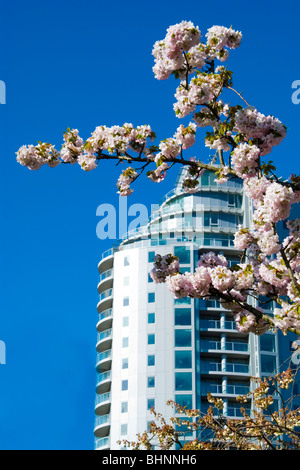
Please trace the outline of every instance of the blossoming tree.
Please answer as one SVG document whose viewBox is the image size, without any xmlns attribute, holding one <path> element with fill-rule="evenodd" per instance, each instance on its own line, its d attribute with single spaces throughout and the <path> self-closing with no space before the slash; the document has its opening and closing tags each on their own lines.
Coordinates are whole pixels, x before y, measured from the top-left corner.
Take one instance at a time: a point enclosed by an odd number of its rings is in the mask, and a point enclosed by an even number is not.
<svg viewBox="0 0 300 470">
<path fill-rule="evenodd" d="M 212 26 L 203 38 L 198 27 L 190 22 L 183 21 L 168 28 L 165 38 L 154 43 L 153 54 L 155 62 L 153 70 L 157 80 L 167 80 L 172 74 L 179 81 L 175 94 L 174 112 L 179 119 L 191 115 L 191 121 L 186 127 L 181 124 L 172 136 L 153 144 L 156 136 L 149 125 L 134 126 L 129 123 L 110 127 L 99 125 L 85 142 L 81 137 L 77 129 L 67 129 L 62 147 L 59 151 L 52 144 L 40 142 L 36 145 L 22 146 L 17 153 L 17 161 L 31 170 L 37 170 L 45 164 L 53 168 L 61 164 L 79 164 L 84 171 L 91 171 L 97 168 L 101 160 L 114 160 L 129 164 L 117 181 L 118 192 L 123 196 L 132 194 L 131 184 L 147 170 L 147 178 L 156 183 L 160 183 L 175 164 L 184 165 L 189 169 L 182 188 L 188 193 L 196 192 L 203 171 L 214 171 L 219 184 L 233 177 L 242 178 L 245 192 L 252 199 L 254 208 L 252 227 L 239 227 L 234 240 L 235 246 L 244 252 L 241 262 L 230 268 L 225 257 L 211 252 L 201 256 L 195 273 L 181 273 L 178 259 L 172 255 L 156 256 L 152 276 L 156 283 L 165 283 L 175 297 L 216 298 L 233 313 L 239 331 L 261 334 L 270 329 L 280 329 L 284 333 L 290 331 L 300 335 L 300 219 L 287 221 L 289 235 L 281 241 L 278 232 L 278 223 L 289 218 L 292 204 L 300 202 L 300 177 L 292 174 L 286 182 L 276 175 L 276 167 L 263 159 L 286 137 L 286 128 L 276 117 L 263 115 L 255 108 L 250 106 L 241 94 L 233 88 L 232 72 L 222 64 L 228 59 L 230 50 L 239 47 L 242 37 L 241 32 L 221 26 Z M 216 159 L 205 164 L 200 158 L 185 158 L 185 150 L 195 145 L 197 129 L 207 127 L 205 146 L 216 151 Z M 265 314 L 250 298 L 258 299 L 261 294 L 277 305 L 272 316 Z M 242 104 L 232 106 L 221 99 L 222 92 L 226 90 L 235 93 Z"/>
</svg>

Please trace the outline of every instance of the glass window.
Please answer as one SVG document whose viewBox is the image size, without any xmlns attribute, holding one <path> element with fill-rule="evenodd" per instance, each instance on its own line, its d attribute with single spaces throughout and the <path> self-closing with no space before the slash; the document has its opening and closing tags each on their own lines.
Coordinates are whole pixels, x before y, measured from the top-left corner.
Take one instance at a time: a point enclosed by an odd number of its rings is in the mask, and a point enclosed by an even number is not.
<svg viewBox="0 0 300 470">
<path fill-rule="evenodd" d="M 148 313 L 148 323 L 151 324 L 151 323 L 155 323 L 155 313 Z"/>
<path fill-rule="evenodd" d="M 129 297 L 124 297 L 123 300 L 123 306 L 128 306 L 129 304 Z"/>
<path fill-rule="evenodd" d="M 175 390 L 178 391 L 184 390 L 189 391 L 193 390 L 192 389 L 192 372 L 176 372 L 175 375 Z"/>
<path fill-rule="evenodd" d="M 155 344 L 155 334 L 148 334 L 148 345 L 151 345 Z"/>
<path fill-rule="evenodd" d="M 129 339 L 128 337 L 124 337 L 123 339 L 122 337 L 122 346 L 123 348 L 127 348 L 129 345 Z"/>
<path fill-rule="evenodd" d="M 127 369 L 128 367 L 128 358 L 123 358 L 122 361 L 122 369 Z"/>
<path fill-rule="evenodd" d="M 148 275 L 148 282 L 151 283 L 153 282 L 153 280 L 149 272 Z"/>
<path fill-rule="evenodd" d="M 122 391 L 127 391 L 128 389 L 128 380 L 122 380 Z"/>
<path fill-rule="evenodd" d="M 155 301 L 155 293 L 148 293 L 148 303 L 154 303 Z"/>
<path fill-rule="evenodd" d="M 155 364 L 155 355 L 148 355 L 148 366 L 154 366 Z"/>
<path fill-rule="evenodd" d="M 150 410 L 152 409 L 150 408 L 155 408 L 155 399 L 153 398 L 149 398 L 147 401 L 147 409 Z"/>
<path fill-rule="evenodd" d="M 128 402 L 121 402 L 121 413 L 127 413 L 128 411 Z"/>
<path fill-rule="evenodd" d="M 123 317 L 123 327 L 125 327 L 129 326 L 129 317 L 127 316 L 125 317 Z"/>
<path fill-rule="evenodd" d="M 155 252 L 156 251 L 152 251 L 148 253 L 148 261 L 149 263 L 153 263 L 154 262 Z"/>
<path fill-rule="evenodd" d="M 192 395 L 175 395 L 175 402 L 179 405 L 188 409 L 193 409 L 193 404 Z"/>
<path fill-rule="evenodd" d="M 129 266 L 130 262 L 129 264 L 129 258 L 130 257 L 126 256 L 124 258 L 124 266 Z"/>
<path fill-rule="evenodd" d="M 261 358 L 261 369 L 262 373 L 271 373 L 275 372 L 276 366 L 276 360 L 275 356 L 263 355 L 262 353 Z"/>
<path fill-rule="evenodd" d="M 189 329 L 178 329 L 176 330 L 175 331 L 175 347 L 190 347 L 191 345 L 191 330 Z"/>
<path fill-rule="evenodd" d="M 271 352 L 275 352 L 275 338 L 274 336 L 269 334 L 265 334 L 260 337 L 260 344 L 261 350 Z"/>
<path fill-rule="evenodd" d="M 129 276 L 125 276 L 127 277 L 124 277 L 123 281 L 123 285 L 126 286 L 130 285 L 129 284 Z"/>
<path fill-rule="evenodd" d="M 127 424 L 121 424 L 121 435 L 126 435 L 127 433 Z"/>
<path fill-rule="evenodd" d="M 189 297 L 184 297 L 182 298 L 174 299 L 174 305 L 191 304 L 191 298 Z"/>
<path fill-rule="evenodd" d="M 175 351 L 175 368 L 178 369 L 188 369 L 192 368 L 192 352 L 190 351 Z"/>
<path fill-rule="evenodd" d="M 175 308 L 175 325 L 191 325 L 191 309 L 189 308 Z"/>
<path fill-rule="evenodd" d="M 174 255 L 178 257 L 181 264 L 190 264 L 190 248 L 185 246 L 178 246 L 174 248 Z"/>
<path fill-rule="evenodd" d="M 150 377 L 149 376 L 147 380 L 148 388 L 154 388 L 155 386 L 155 377 L 153 376 Z"/>
</svg>

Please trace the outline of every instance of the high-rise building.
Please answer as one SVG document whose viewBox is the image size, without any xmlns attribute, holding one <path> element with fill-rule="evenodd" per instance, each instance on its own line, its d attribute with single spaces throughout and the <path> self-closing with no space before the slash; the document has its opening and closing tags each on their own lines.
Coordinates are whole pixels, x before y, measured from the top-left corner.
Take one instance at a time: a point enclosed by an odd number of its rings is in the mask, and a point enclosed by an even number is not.
<svg viewBox="0 0 300 470">
<path fill-rule="evenodd" d="M 173 416 L 174 410 L 166 404 L 169 399 L 182 405 L 207 411 L 207 392 L 224 399 L 224 415 L 231 417 L 241 416 L 236 397 L 249 391 L 251 376 L 261 377 L 273 373 L 280 365 L 278 334 L 266 333 L 260 337 L 237 332 L 231 313 L 223 308 L 218 301 L 186 298 L 176 300 L 164 284 L 153 284 L 150 274 L 155 254 L 173 254 L 179 257 L 181 271 L 195 271 L 200 254 L 211 251 L 224 254 L 231 265 L 240 261 L 240 252 L 234 247 L 233 238 L 238 225 L 250 226 L 252 210 L 251 201 L 244 195 L 242 181 L 238 179 L 229 179 L 225 184 L 217 184 L 213 173 L 207 171 L 202 175 L 198 191 L 193 194 L 184 193 L 181 186 L 187 169 L 181 168 L 175 189 L 166 195 L 156 212 L 151 214 L 148 223 L 125 235 L 118 245 L 103 253 L 98 266 L 100 275 L 97 331 L 97 376 L 94 432 L 96 449 L 121 449 L 117 442 L 122 439 L 135 440 L 137 434 L 146 430 L 152 418 L 149 410 L 153 407 L 167 418 Z M 184 438 L 192 440 L 195 436 L 191 432 Z M 243 406 L 250 409 L 252 405 L 250 401 Z"/>
</svg>

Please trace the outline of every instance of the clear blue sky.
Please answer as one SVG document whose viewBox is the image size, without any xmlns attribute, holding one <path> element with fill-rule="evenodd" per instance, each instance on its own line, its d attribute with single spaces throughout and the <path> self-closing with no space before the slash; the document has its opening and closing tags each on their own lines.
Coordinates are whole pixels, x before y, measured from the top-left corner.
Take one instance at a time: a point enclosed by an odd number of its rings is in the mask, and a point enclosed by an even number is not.
<svg viewBox="0 0 300 470">
<path fill-rule="evenodd" d="M 273 114 L 288 126 L 288 135 L 280 147 L 270 156 L 278 165 L 279 172 L 287 178 L 291 172 L 299 172 L 299 141 L 300 107 L 291 103 L 291 83 L 300 78 L 299 53 L 299 3 L 295 1 L 220 1 L 208 2 L 171 0 L 146 2 L 69 1 L 15 1 L 2 3 L 0 79 L 5 81 L 7 88 L 7 105 L 0 105 L 1 199 L 1 296 L 0 339 L 6 342 L 8 364 L 0 366 L 0 449 L 92 449 L 95 389 L 95 345 L 96 339 L 98 264 L 100 253 L 109 247 L 110 241 L 100 241 L 96 236 L 96 208 L 103 203 L 118 204 L 115 183 L 120 169 L 105 163 L 94 172 L 85 173 L 77 166 L 62 165 L 54 170 L 45 167 L 33 173 L 16 163 L 15 153 L 21 145 L 47 141 L 61 147 L 62 133 L 68 126 L 78 128 L 82 137 L 86 139 L 98 124 L 110 125 L 131 122 L 135 125 L 150 124 L 160 139 L 172 136 L 180 121 L 174 116 L 172 108 L 175 83 L 173 79 L 163 82 L 155 80 L 152 72 L 153 60 L 151 53 L 154 42 L 164 37 L 166 28 L 182 20 L 193 21 L 205 33 L 210 26 L 217 24 L 241 30 L 244 36 L 241 47 L 232 53 L 228 66 L 236 72 L 234 83 L 250 103 L 266 114 Z M 175 173 L 161 185 L 143 181 L 138 183 L 129 203 L 154 203 L 173 186 Z"/>
</svg>

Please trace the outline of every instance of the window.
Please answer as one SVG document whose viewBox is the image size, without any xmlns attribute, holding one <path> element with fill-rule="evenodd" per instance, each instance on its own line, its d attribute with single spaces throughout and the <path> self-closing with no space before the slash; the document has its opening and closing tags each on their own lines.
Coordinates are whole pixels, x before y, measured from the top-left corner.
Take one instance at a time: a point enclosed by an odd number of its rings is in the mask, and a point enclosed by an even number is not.
<svg viewBox="0 0 300 470">
<path fill-rule="evenodd" d="M 275 338 L 274 336 L 269 334 L 265 334 L 260 337 L 260 346 L 262 351 L 275 352 Z"/>
<path fill-rule="evenodd" d="M 127 316 L 125 317 L 123 317 L 123 327 L 125 327 L 129 326 L 129 317 Z"/>
<path fill-rule="evenodd" d="M 148 293 L 148 303 L 154 303 L 155 301 L 155 293 Z"/>
<path fill-rule="evenodd" d="M 155 386 L 155 378 L 154 376 L 150 376 L 149 378 L 148 376 L 147 382 L 148 388 L 154 388 Z"/>
<path fill-rule="evenodd" d="M 187 329 L 179 329 L 175 330 L 175 347 L 191 347 L 191 330 Z"/>
<path fill-rule="evenodd" d="M 154 366 L 155 364 L 155 355 L 148 355 L 148 366 Z"/>
<path fill-rule="evenodd" d="M 127 434 L 127 424 L 121 424 L 121 435 L 123 436 Z"/>
<path fill-rule="evenodd" d="M 155 313 L 148 313 L 148 323 L 151 324 L 155 323 Z"/>
<path fill-rule="evenodd" d="M 192 352 L 190 351 L 175 351 L 175 368 L 178 369 L 190 369 L 192 366 Z"/>
<path fill-rule="evenodd" d="M 122 361 L 122 369 L 128 369 L 128 358 L 123 358 Z"/>
<path fill-rule="evenodd" d="M 193 404 L 192 395 L 175 395 L 175 402 L 179 405 L 188 409 L 193 409 Z"/>
<path fill-rule="evenodd" d="M 184 390 L 189 391 L 193 390 L 192 389 L 192 372 L 176 372 L 175 375 L 175 390 L 178 391 Z"/>
<path fill-rule="evenodd" d="M 152 251 L 148 253 L 148 261 L 149 263 L 153 263 L 154 262 L 155 252 L 156 251 Z"/>
<path fill-rule="evenodd" d="M 276 367 L 276 360 L 275 356 L 271 356 L 262 354 L 261 357 L 261 369 L 262 373 L 272 373 L 275 371 Z"/>
<path fill-rule="evenodd" d="M 125 276 L 127 277 L 124 277 L 123 281 L 123 285 L 126 286 L 130 285 L 129 284 L 129 276 Z"/>
<path fill-rule="evenodd" d="M 129 306 L 129 297 L 124 297 L 123 300 L 123 306 Z"/>
<path fill-rule="evenodd" d="M 174 248 L 174 255 L 178 257 L 181 264 L 190 264 L 190 248 L 185 246 L 178 246 Z"/>
<path fill-rule="evenodd" d="M 155 408 L 155 399 L 153 398 L 149 398 L 147 402 L 147 410 L 151 410 L 151 408 Z"/>
<path fill-rule="evenodd" d="M 128 402 L 121 402 L 121 413 L 127 413 L 128 411 Z"/>
<path fill-rule="evenodd" d="M 127 391 L 128 389 L 128 380 L 122 380 L 122 385 L 121 390 L 123 391 Z"/>
<path fill-rule="evenodd" d="M 191 325 L 191 309 L 189 308 L 175 308 L 175 325 Z"/>
<path fill-rule="evenodd" d="M 148 282 L 151 283 L 153 282 L 153 280 L 150 273 L 148 273 Z"/>
<path fill-rule="evenodd" d="M 151 345 L 155 344 L 155 334 L 148 334 L 148 345 Z"/>
<path fill-rule="evenodd" d="M 129 339 L 128 337 L 124 337 L 123 339 L 122 337 L 122 346 L 123 348 L 127 348 L 129 345 Z"/>
<path fill-rule="evenodd" d="M 124 258 L 124 266 L 129 266 L 130 262 L 129 261 L 129 257 L 127 256 L 125 257 Z"/>
<path fill-rule="evenodd" d="M 174 305 L 191 304 L 191 298 L 189 297 L 184 297 L 182 298 L 174 299 Z"/>
</svg>

